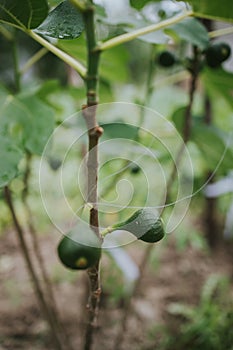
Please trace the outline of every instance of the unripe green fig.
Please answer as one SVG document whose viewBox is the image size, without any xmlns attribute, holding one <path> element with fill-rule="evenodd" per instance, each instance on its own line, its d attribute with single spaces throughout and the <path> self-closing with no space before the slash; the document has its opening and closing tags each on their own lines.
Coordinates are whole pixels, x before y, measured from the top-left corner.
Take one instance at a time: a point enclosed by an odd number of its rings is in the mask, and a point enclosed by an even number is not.
<svg viewBox="0 0 233 350">
<path fill-rule="evenodd" d="M 132 164 L 130 167 L 130 173 L 135 175 L 139 173 L 141 169 L 140 168 L 138 165 Z"/>
<path fill-rule="evenodd" d="M 176 58 L 172 52 L 168 51 L 164 51 L 160 53 L 157 59 L 159 65 L 166 68 L 173 66 L 176 62 Z"/>
<path fill-rule="evenodd" d="M 216 68 L 220 67 L 221 63 L 228 59 L 229 58 L 231 53 L 231 49 L 229 45 L 228 44 L 223 42 L 224 43 L 219 43 L 213 44 L 207 48 L 207 49 L 205 52 L 206 62 L 208 66 L 212 68 Z"/>
<path fill-rule="evenodd" d="M 161 218 L 160 218 L 150 209 L 145 208 L 143 209 L 137 210 L 134 214 L 125 221 L 112 226 L 113 230 L 117 230 L 121 229 L 130 232 L 140 240 L 150 243 L 154 243 L 159 241 L 163 238 L 165 234 L 163 226 L 163 222 Z"/>
<path fill-rule="evenodd" d="M 50 157 L 49 156 L 48 161 L 50 167 L 53 171 L 57 171 L 60 167 L 62 163 L 63 162 L 59 159 L 55 157 Z"/>
<path fill-rule="evenodd" d="M 79 232 L 75 229 L 61 239 L 57 249 L 59 258 L 64 265 L 69 268 L 75 270 L 81 270 L 89 268 L 95 265 L 100 258 L 101 254 L 101 242 L 98 238 L 93 231 L 89 230 L 85 233 Z"/>
</svg>

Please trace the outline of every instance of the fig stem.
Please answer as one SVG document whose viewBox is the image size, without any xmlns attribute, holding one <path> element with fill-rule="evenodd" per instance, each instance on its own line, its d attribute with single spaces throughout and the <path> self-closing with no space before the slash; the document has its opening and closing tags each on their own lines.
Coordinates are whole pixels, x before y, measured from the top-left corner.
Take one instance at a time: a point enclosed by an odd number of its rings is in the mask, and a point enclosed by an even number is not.
<svg viewBox="0 0 233 350">
<path fill-rule="evenodd" d="M 100 233 L 102 237 L 104 237 L 108 234 L 112 233 L 114 231 L 118 229 L 113 227 L 115 226 L 110 226 L 106 228 Z"/>
</svg>

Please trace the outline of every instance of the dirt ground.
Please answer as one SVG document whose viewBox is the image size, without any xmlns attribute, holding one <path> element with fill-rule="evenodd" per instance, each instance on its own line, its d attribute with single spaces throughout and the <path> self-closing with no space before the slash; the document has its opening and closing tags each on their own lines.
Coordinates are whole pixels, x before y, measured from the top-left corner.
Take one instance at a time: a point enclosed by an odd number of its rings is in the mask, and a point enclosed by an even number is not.
<svg viewBox="0 0 233 350">
<path fill-rule="evenodd" d="M 156 270 L 150 263 L 147 269 L 141 284 L 139 295 L 134 299 L 132 311 L 127 323 L 127 330 L 125 334 L 123 349 L 153 349 L 153 336 L 148 337 L 148 333 L 155 326 L 169 321 L 169 315 L 167 309 L 169 303 L 178 301 L 193 304 L 198 302 L 200 291 L 206 278 L 212 273 L 220 273 L 229 277 L 233 286 L 233 250 L 226 247 L 220 247 L 213 255 L 187 246 L 183 251 L 178 251 L 172 238 L 164 245 Z M 14 232 L 10 231 L 0 237 L 0 350 L 42 350 L 53 349 L 48 326 L 37 303 Z M 81 345 L 84 329 L 83 315 L 85 314 L 85 297 L 86 285 L 85 272 L 77 273 L 69 272 L 61 266 L 57 259 L 55 247 L 59 238 L 57 235 L 40 237 L 40 242 L 47 269 L 53 282 L 53 286 L 61 319 L 73 345 L 74 349 L 81 349 Z M 103 290 L 99 320 L 99 325 L 96 334 L 94 350 L 112 350 L 124 306 L 124 301 L 110 302 L 107 291 Z M 128 249 L 134 260 L 139 261 L 145 246 L 136 244 Z M 68 345 L 66 350 L 70 350 Z"/>
</svg>

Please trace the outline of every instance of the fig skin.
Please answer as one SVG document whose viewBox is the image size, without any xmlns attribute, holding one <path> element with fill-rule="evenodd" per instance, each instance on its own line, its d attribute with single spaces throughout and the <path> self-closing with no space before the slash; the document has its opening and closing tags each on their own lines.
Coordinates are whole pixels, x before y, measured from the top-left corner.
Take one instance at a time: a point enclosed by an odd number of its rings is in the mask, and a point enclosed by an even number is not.
<svg viewBox="0 0 233 350">
<path fill-rule="evenodd" d="M 165 236 L 165 232 L 163 227 L 163 223 L 162 219 L 155 214 L 151 209 L 145 208 L 138 210 L 129 218 L 125 221 L 121 223 L 115 224 L 112 228 L 117 229 L 125 230 L 132 233 L 138 239 L 148 243 L 154 243 L 159 241 Z"/>
<path fill-rule="evenodd" d="M 169 51 L 162 51 L 159 55 L 157 59 L 158 64 L 162 67 L 166 68 L 171 67 L 176 64 L 176 59 L 173 53 Z"/>
<path fill-rule="evenodd" d="M 205 57 L 207 66 L 211 68 L 217 68 L 221 66 L 221 64 L 229 58 L 231 54 L 231 49 L 229 45 L 225 43 L 217 43 L 208 47 L 206 51 L 205 52 Z"/>
<path fill-rule="evenodd" d="M 101 243 L 98 238 L 94 233 L 87 233 L 88 237 L 75 231 L 72 231 L 62 238 L 57 248 L 58 255 L 60 259 L 64 266 L 73 270 L 83 270 L 89 268 L 93 266 L 97 263 L 101 256 Z M 87 245 L 84 244 L 86 241 Z"/>
</svg>

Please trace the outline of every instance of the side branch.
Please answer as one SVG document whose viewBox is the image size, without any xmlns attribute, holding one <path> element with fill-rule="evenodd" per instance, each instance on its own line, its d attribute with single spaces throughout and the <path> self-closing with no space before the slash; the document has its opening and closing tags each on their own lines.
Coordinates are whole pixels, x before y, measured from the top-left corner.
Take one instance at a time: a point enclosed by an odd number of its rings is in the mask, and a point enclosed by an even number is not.
<svg viewBox="0 0 233 350">
<path fill-rule="evenodd" d="M 24 231 L 16 215 L 15 209 L 14 207 L 10 189 L 6 186 L 4 189 L 4 194 L 5 200 L 11 214 L 20 245 L 25 262 L 30 276 L 33 283 L 34 289 L 36 295 L 43 313 L 47 320 L 51 328 L 51 332 L 53 337 L 54 344 L 57 350 L 62 350 L 62 342 L 59 334 L 57 330 L 57 326 L 52 315 L 50 310 L 46 302 L 43 292 L 41 288 L 40 283 L 35 270 L 33 266 L 32 261 L 29 254 L 27 245 L 24 237 L 25 235 Z"/>
<path fill-rule="evenodd" d="M 28 30 L 26 33 L 48 50 L 51 52 L 78 72 L 83 79 L 85 79 L 86 73 L 86 68 L 78 61 L 66 53 L 50 43 L 46 40 L 31 30 Z"/>
<path fill-rule="evenodd" d="M 102 51 L 106 50 L 121 44 L 128 42 L 141 36 L 158 30 L 163 29 L 180 21 L 188 17 L 193 15 L 193 11 L 188 11 L 183 14 L 160 22 L 155 24 L 132 31 L 133 32 L 123 34 L 116 37 L 100 44 L 98 45 L 96 49 Z"/>
</svg>

